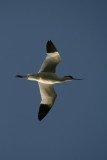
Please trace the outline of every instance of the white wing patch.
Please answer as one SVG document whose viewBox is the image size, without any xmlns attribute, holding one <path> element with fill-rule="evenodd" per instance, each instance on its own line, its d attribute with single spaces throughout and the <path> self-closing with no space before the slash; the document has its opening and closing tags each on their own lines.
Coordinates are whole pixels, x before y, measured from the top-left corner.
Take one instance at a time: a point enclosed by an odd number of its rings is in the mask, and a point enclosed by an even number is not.
<svg viewBox="0 0 107 160">
<path fill-rule="evenodd" d="M 59 53 L 57 52 L 53 52 L 55 53 L 47 53 L 47 54 L 46 58 L 41 67 L 39 71 L 39 73 L 42 72 L 51 72 L 55 73 L 56 71 L 56 66 L 61 62 L 61 58 Z"/>
<path fill-rule="evenodd" d="M 52 41 L 51 40 L 47 42 L 46 46 L 47 54 L 46 58 L 41 67 L 39 71 L 40 72 L 51 72 L 55 73 L 56 71 L 56 66 L 61 62 L 61 58 L 59 53 Z"/>
<path fill-rule="evenodd" d="M 55 100 L 57 96 L 56 91 L 55 93 L 54 86 L 52 84 L 48 84 L 40 83 L 39 81 L 38 85 L 39 83 L 40 92 L 41 96 L 41 100 L 42 98 L 41 103 L 39 109 L 38 116 L 38 120 L 42 120 L 47 114 L 50 110 L 52 106 L 53 105 Z"/>
<path fill-rule="evenodd" d="M 40 83 L 39 81 L 38 85 L 39 83 L 39 87 L 41 96 L 42 101 L 41 99 L 41 104 L 46 104 L 51 107 L 54 103 L 55 99 L 56 99 L 57 95 L 54 89 L 54 86 L 52 84 L 48 84 Z"/>
</svg>

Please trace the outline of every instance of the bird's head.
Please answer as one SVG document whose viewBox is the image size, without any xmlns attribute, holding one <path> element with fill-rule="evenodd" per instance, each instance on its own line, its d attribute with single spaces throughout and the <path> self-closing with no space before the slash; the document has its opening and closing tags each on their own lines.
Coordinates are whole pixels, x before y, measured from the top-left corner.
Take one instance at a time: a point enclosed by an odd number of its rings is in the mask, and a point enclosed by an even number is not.
<svg viewBox="0 0 107 160">
<path fill-rule="evenodd" d="M 72 80 L 84 80 L 82 79 L 75 78 L 72 76 L 65 76 L 63 77 L 67 77 Z"/>
</svg>

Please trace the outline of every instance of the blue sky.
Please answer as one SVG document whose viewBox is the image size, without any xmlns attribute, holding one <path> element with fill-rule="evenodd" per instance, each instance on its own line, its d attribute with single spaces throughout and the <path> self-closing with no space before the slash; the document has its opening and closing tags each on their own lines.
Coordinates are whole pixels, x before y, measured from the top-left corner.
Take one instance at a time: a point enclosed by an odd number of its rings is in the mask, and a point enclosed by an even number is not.
<svg viewBox="0 0 107 160">
<path fill-rule="evenodd" d="M 107 78 L 107 0 L 69 0 L 55 1 L 47 0 L 13 1 L 1 0 L 0 3 L 0 82 L 0 98 L 1 96 L 0 105 L 0 159 L 5 160 L 9 159 L 14 160 L 30 160 L 41 159 L 62 160 L 68 159 L 75 160 L 107 160 Z M 55 85 L 55 89 L 58 95 L 55 103 L 52 109 L 43 121 L 39 122 L 37 118 L 38 111 L 41 100 L 38 85 L 38 83 L 25 80 L 16 79 L 14 75 L 19 74 L 37 73 L 46 55 L 46 42 L 51 39 L 56 46 L 61 55 L 62 61 L 57 68 L 57 73 L 62 76 L 67 75 L 71 75 L 77 78 L 84 78 L 84 81 L 76 81 Z"/>
</svg>

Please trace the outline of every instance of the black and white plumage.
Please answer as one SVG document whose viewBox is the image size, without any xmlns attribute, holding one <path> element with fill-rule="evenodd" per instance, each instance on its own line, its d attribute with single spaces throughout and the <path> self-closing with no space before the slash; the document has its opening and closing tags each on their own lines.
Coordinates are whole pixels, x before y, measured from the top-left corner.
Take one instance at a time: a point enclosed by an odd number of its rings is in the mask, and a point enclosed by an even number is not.
<svg viewBox="0 0 107 160">
<path fill-rule="evenodd" d="M 42 100 L 40 106 L 38 114 L 38 119 L 41 120 L 44 118 L 51 108 L 54 103 L 55 99 L 56 99 L 57 95 L 54 89 L 54 85 L 52 84 L 46 84 L 38 82 L 41 96 Z M 52 42 L 53 41 L 48 41 L 46 46 L 47 54 L 46 58 L 41 67 L 39 71 L 39 73 L 42 72 L 51 72 L 55 73 L 56 71 L 56 66 L 61 62 L 61 58 L 56 48 Z"/>
<path fill-rule="evenodd" d="M 56 48 L 52 42 L 53 41 L 48 41 L 46 46 L 47 54 L 46 58 L 41 67 L 39 71 L 39 73 L 42 72 L 51 72 L 55 73 L 56 71 L 56 66 L 61 62 L 61 58 L 59 53 L 58 52 Z"/>
<path fill-rule="evenodd" d="M 29 80 L 38 81 L 39 89 L 40 89 L 41 99 L 42 99 L 40 105 L 38 115 L 38 120 L 42 120 L 45 117 L 52 107 L 54 103 L 57 96 L 57 95 L 54 89 L 54 84 L 57 83 L 61 83 L 67 81 L 75 80 L 79 80 L 81 79 L 76 79 L 71 76 L 59 77 L 56 73 L 56 66 L 61 62 L 61 58 L 59 53 L 52 41 L 51 40 L 47 42 L 46 46 L 47 54 L 46 58 L 41 67 L 38 73 L 36 74 L 29 74 L 26 76 L 17 75 L 16 77 L 19 78 L 27 78 Z"/>
<path fill-rule="evenodd" d="M 41 120 L 42 120 L 49 111 L 54 103 L 55 100 L 57 96 L 56 92 L 55 92 L 53 84 L 44 84 L 39 82 L 38 85 L 39 83 L 39 87 L 42 100 L 40 106 L 38 114 L 38 119 Z"/>
</svg>

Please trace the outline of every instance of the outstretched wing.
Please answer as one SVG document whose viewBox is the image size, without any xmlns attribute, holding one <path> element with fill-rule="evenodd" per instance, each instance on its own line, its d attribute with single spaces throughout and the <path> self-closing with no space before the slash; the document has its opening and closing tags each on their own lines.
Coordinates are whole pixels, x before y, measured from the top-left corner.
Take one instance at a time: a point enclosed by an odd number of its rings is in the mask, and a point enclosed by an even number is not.
<svg viewBox="0 0 107 160">
<path fill-rule="evenodd" d="M 38 85 L 39 83 L 39 87 L 42 101 L 41 99 L 41 101 L 39 110 L 38 115 L 38 120 L 42 120 L 47 114 L 50 110 L 55 101 L 55 100 L 57 96 L 56 91 L 55 93 L 54 86 L 52 84 L 48 84 L 40 83 L 39 81 Z"/>
<path fill-rule="evenodd" d="M 46 46 L 47 54 L 46 58 L 41 67 L 39 71 L 40 72 L 51 72 L 55 73 L 56 71 L 56 66 L 61 62 L 61 58 L 59 53 L 51 40 L 47 42 Z"/>
</svg>

